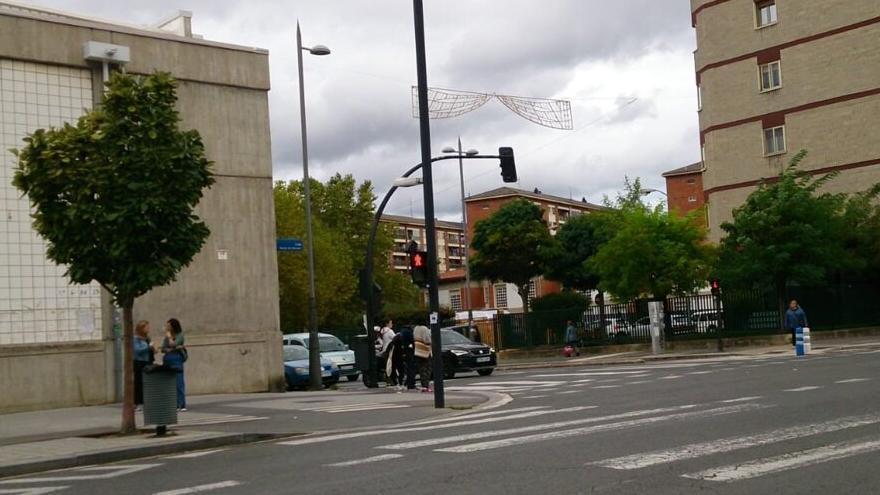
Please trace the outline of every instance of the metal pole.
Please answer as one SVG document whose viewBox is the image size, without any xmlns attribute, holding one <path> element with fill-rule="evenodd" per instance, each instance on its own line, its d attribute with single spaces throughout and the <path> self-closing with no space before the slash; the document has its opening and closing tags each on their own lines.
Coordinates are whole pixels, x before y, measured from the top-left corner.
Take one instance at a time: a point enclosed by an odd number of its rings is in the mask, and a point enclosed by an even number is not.
<svg viewBox="0 0 880 495">
<path fill-rule="evenodd" d="M 306 117 L 305 105 L 301 32 L 299 22 L 297 22 L 296 40 L 297 45 L 301 129 L 303 168 L 304 207 L 305 211 L 306 239 L 306 247 L 308 263 L 309 295 L 308 293 L 309 365 L 310 387 L 314 390 L 323 389 L 322 384 L 319 341 L 317 327 L 317 312 L 315 282 L 313 241 L 311 214 L 310 179 L 308 168 L 308 155 Z"/>
<path fill-rule="evenodd" d="M 423 185 L 426 232 L 429 306 L 429 322 L 431 330 L 431 347 L 433 360 L 434 402 L 435 408 L 445 408 L 441 335 L 439 320 L 439 300 L 437 266 L 436 233 L 434 213 L 429 111 L 427 89 L 428 91 L 425 46 L 423 0 L 413 0 L 417 71 L 418 96 L 420 128 L 421 154 L 423 167 Z"/>
<path fill-rule="evenodd" d="M 720 294 L 713 297 L 715 305 L 716 315 L 716 323 L 717 345 L 717 352 L 723 352 L 724 350 L 723 340 L 721 330 L 722 332 L 722 327 L 721 302 L 721 298 Z"/>
<path fill-rule="evenodd" d="M 473 326 L 473 314 L 471 301 L 469 268 L 467 263 L 469 256 L 467 255 L 468 251 L 467 236 L 467 219 L 464 182 L 463 173 L 463 153 L 460 135 L 458 141 L 458 151 L 460 179 L 462 210 L 462 221 L 463 233 L 462 238 L 464 245 L 464 252 L 465 290 L 465 302 L 468 312 L 468 334 Z"/>
</svg>

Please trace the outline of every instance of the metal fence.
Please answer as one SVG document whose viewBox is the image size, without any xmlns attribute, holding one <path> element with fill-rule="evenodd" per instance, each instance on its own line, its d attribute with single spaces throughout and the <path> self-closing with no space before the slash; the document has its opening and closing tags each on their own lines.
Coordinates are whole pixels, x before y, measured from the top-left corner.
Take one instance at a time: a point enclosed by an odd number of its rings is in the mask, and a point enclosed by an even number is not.
<svg viewBox="0 0 880 495">
<path fill-rule="evenodd" d="M 868 285 L 836 285 L 821 287 L 790 287 L 783 300 L 771 291 L 725 291 L 718 302 L 712 295 L 671 296 L 664 301 L 665 328 L 664 338 L 668 340 L 706 339 L 721 336 L 728 337 L 786 333 L 782 328 L 784 304 L 795 297 L 807 313 L 811 329 L 817 331 L 880 325 L 880 287 Z M 591 305 L 585 311 L 577 309 L 497 315 L 494 321 L 493 339 L 496 346 L 500 349 L 563 345 L 568 321 L 572 321 L 577 328 L 581 343 L 586 346 L 639 343 L 651 343 L 647 299 L 620 304 Z"/>
</svg>

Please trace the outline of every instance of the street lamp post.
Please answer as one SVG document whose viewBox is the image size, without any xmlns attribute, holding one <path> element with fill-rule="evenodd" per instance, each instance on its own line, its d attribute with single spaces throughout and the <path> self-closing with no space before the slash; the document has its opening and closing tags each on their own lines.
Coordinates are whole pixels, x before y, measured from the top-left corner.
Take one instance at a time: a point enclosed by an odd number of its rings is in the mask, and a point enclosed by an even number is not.
<svg viewBox="0 0 880 495">
<path fill-rule="evenodd" d="M 478 150 L 470 149 L 465 153 L 462 149 L 461 139 L 459 136 L 457 144 L 457 149 L 449 147 L 443 149 L 443 153 L 457 153 L 459 164 L 462 213 L 462 221 L 463 233 L 462 238 L 464 246 L 465 296 L 465 301 L 468 311 L 468 333 L 473 326 L 473 313 L 471 301 L 469 268 L 467 264 L 468 257 L 467 253 L 468 247 L 466 200 L 463 173 L 463 160 L 464 156 L 474 156 L 478 154 Z"/>
<path fill-rule="evenodd" d="M 296 40 L 297 44 L 300 108 L 303 168 L 303 182 L 306 235 L 306 247 L 308 263 L 309 293 L 308 297 L 309 353 L 309 365 L 310 387 L 314 390 L 320 390 L 322 386 L 319 343 L 317 327 L 317 307 L 315 289 L 314 254 L 311 215 L 310 180 L 308 168 L 308 153 L 303 68 L 303 51 L 307 51 L 313 55 L 327 55 L 331 52 L 326 46 L 318 45 L 311 47 L 303 47 L 299 22 L 297 22 Z"/>
<path fill-rule="evenodd" d="M 661 190 L 652 188 L 643 188 L 639 190 L 639 194 L 642 196 L 646 196 L 652 193 L 658 193 L 663 194 L 663 195 L 668 197 L 667 193 Z"/>
</svg>

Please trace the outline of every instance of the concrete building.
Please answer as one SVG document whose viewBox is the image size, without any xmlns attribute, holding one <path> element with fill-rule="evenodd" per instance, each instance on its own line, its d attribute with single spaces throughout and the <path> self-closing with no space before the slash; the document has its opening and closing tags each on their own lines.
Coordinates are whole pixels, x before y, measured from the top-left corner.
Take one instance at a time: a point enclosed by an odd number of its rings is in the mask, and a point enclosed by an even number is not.
<svg viewBox="0 0 880 495">
<path fill-rule="evenodd" d="M 22 146 L 22 138 L 32 130 L 69 123 L 102 100 L 103 64 L 85 60 L 83 46 L 89 42 L 107 43 L 131 55 L 125 71 L 142 75 L 158 70 L 170 71 L 179 81 L 178 96 L 183 128 L 194 128 L 201 132 L 209 158 L 214 161 L 215 184 L 205 195 L 196 213 L 208 223 L 212 233 L 203 249 L 173 284 L 155 290 L 135 302 L 135 318 L 153 322 L 154 340 L 161 340 L 163 322 L 174 316 L 183 323 L 190 353 L 186 374 L 188 393 L 267 391 L 279 387 L 283 380 L 280 347 L 277 262 L 275 250 L 271 152 L 267 93 L 269 89 L 268 53 L 264 50 L 206 41 L 192 34 L 191 13 L 181 12 L 152 27 L 118 24 L 51 10 L 0 1 L 0 151 L 0 336 L 0 412 L 103 403 L 119 400 L 121 387 L 121 349 L 114 326 L 116 311 L 98 285 L 71 286 L 62 268 L 45 259 L 46 245 L 31 228 L 29 201 L 10 185 L 16 160 L 6 149 Z"/>
<path fill-rule="evenodd" d="M 669 211 L 682 215 L 703 207 L 704 203 L 704 196 L 702 178 L 703 164 L 700 162 L 672 170 L 662 174 L 666 182 L 667 202 Z"/>
<path fill-rule="evenodd" d="M 692 19 L 698 41 L 695 62 L 698 88 L 700 133 L 705 169 L 703 181 L 707 203 L 710 238 L 717 241 L 721 236 L 719 224 L 732 218 L 732 210 L 741 203 L 762 179 L 775 177 L 798 150 L 805 149 L 811 153 L 801 167 L 814 175 L 837 170 L 841 175 L 828 186 L 829 191 L 855 192 L 880 181 L 880 34 L 880 7 L 877 0 L 691 0 Z"/>
</svg>

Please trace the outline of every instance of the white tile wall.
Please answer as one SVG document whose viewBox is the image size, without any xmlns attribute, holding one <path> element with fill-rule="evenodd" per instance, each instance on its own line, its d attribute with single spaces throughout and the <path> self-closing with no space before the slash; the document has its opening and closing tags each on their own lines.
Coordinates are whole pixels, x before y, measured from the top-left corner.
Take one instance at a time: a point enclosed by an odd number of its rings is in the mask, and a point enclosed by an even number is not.
<svg viewBox="0 0 880 495">
<path fill-rule="evenodd" d="M 92 105 L 92 80 L 88 70 L 22 62 L 0 58 L 0 345 L 31 343 L 51 343 L 101 339 L 100 314 L 100 290 L 97 284 L 84 286 L 72 285 L 64 275 L 65 267 L 55 265 L 45 257 L 46 247 L 44 241 L 32 230 L 29 204 L 11 184 L 16 164 L 14 156 L 6 150 L 23 146 L 22 137 L 35 129 L 57 126 L 77 118 Z"/>
</svg>

